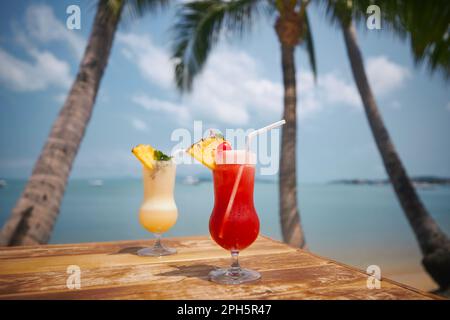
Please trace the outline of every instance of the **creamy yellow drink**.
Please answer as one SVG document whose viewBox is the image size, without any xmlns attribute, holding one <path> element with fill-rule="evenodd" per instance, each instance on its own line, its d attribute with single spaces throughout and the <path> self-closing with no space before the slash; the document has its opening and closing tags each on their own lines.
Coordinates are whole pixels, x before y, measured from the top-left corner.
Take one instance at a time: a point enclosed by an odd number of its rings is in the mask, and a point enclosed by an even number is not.
<svg viewBox="0 0 450 320">
<path fill-rule="evenodd" d="M 172 227 L 176 222 L 178 214 L 176 205 L 174 199 L 174 190 L 176 171 L 176 165 L 172 158 L 148 145 L 139 145 L 132 149 L 132 153 L 140 160 L 143 165 L 143 177 L 144 197 L 139 212 L 139 220 L 142 226 L 150 232 L 154 233 L 156 237 L 156 241 L 153 247 L 140 249 L 137 253 L 141 256 L 162 256 L 176 253 L 176 249 L 164 247 L 161 242 L 161 235 Z"/>
<path fill-rule="evenodd" d="M 171 160 L 167 161 L 157 161 L 152 171 L 143 166 L 143 176 L 144 198 L 139 213 L 139 220 L 142 226 L 150 232 L 155 233 L 163 233 L 169 230 L 176 222 L 178 214 L 176 205 L 174 199 L 174 190 L 176 171 L 176 164 Z"/>
</svg>

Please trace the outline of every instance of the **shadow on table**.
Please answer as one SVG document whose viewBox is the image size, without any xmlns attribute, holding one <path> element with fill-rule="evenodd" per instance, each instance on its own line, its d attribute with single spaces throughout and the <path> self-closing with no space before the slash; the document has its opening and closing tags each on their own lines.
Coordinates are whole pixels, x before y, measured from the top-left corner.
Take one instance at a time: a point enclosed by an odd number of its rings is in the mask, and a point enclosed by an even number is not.
<svg viewBox="0 0 450 320">
<path fill-rule="evenodd" d="M 110 253 L 110 255 L 125 254 L 130 254 L 137 255 L 137 252 L 141 249 L 145 248 L 145 246 L 136 246 L 132 247 L 129 247 L 123 248 L 116 252 L 112 253 Z"/>
<path fill-rule="evenodd" d="M 186 266 L 172 265 L 168 266 L 175 269 L 175 270 L 164 272 L 157 274 L 159 276 L 165 276 L 169 277 L 178 276 L 196 278 L 203 280 L 208 281 L 208 276 L 209 272 L 213 270 L 219 268 L 215 266 L 207 264 L 198 264 Z M 137 252 L 141 249 L 145 248 L 145 246 L 133 246 L 129 247 L 123 248 L 116 252 L 110 254 L 110 255 L 127 254 L 137 255 Z M 152 258 L 158 258 L 157 256 Z"/>
<path fill-rule="evenodd" d="M 184 266 L 174 265 L 169 265 L 169 267 L 176 269 L 174 270 L 163 272 L 156 275 L 161 276 L 166 276 L 170 277 L 177 276 L 196 278 L 206 281 L 208 281 L 208 276 L 209 272 L 217 268 L 216 266 L 205 264 L 197 264 L 195 265 Z"/>
</svg>

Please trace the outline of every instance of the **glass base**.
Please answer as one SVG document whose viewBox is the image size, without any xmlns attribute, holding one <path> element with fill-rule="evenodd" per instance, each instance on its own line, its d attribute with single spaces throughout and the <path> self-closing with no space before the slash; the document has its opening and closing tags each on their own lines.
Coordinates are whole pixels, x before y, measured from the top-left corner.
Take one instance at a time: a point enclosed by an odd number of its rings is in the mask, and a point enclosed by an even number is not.
<svg viewBox="0 0 450 320">
<path fill-rule="evenodd" d="M 209 277 L 210 281 L 217 283 L 224 284 L 240 284 L 255 281 L 261 278 L 261 274 L 256 271 L 248 269 L 240 269 L 239 271 L 235 271 L 231 269 L 220 269 L 214 270 L 209 273 Z"/>
<path fill-rule="evenodd" d="M 159 247 L 150 247 L 141 249 L 137 251 L 137 255 L 140 256 L 163 256 L 175 254 L 177 253 L 177 250 L 173 248 L 169 248 L 161 246 Z"/>
</svg>

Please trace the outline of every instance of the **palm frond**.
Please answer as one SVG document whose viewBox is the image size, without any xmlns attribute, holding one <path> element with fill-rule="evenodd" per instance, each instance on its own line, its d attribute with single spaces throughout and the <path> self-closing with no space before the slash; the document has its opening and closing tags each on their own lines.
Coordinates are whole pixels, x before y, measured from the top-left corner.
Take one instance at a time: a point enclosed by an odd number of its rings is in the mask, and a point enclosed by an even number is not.
<svg viewBox="0 0 450 320">
<path fill-rule="evenodd" d="M 442 73 L 448 81 L 450 78 L 450 2 L 446 0 L 423 1 L 419 0 L 391 0 L 380 4 L 382 16 L 382 23 L 393 30 L 396 34 L 410 41 L 411 50 L 416 64 L 426 64 L 431 73 L 438 71 Z"/>
<path fill-rule="evenodd" d="M 175 3 L 175 0 L 120 0 L 124 2 L 125 10 L 126 8 L 128 15 L 129 13 L 130 18 L 140 17 L 147 13 L 155 13 L 162 9 L 166 9 L 171 3 Z M 118 0 L 112 0 L 117 2 Z"/>
<path fill-rule="evenodd" d="M 317 78 L 317 69 L 315 53 L 314 44 L 311 27 L 308 16 L 307 12 L 305 11 L 304 15 L 305 31 L 304 38 L 304 42 L 308 56 L 310 64 L 314 77 L 315 81 Z"/>
<path fill-rule="evenodd" d="M 174 35 L 172 49 L 172 55 L 175 65 L 175 78 L 178 89 L 182 91 L 191 89 L 194 77 L 200 73 L 205 63 L 212 48 L 218 41 L 222 32 L 233 32 L 241 36 L 250 28 L 254 20 L 259 14 L 262 8 L 263 1 L 259 0 L 199 0 L 186 3 L 180 6 L 176 14 L 176 21 L 172 31 Z"/>
<path fill-rule="evenodd" d="M 377 3 L 380 7 L 381 11 L 381 21 L 383 31 L 391 31 L 401 39 L 406 40 L 410 42 L 411 50 L 416 64 L 426 64 L 431 72 L 440 71 L 448 81 L 450 77 L 450 2 L 446 0 L 422 1 L 424 0 L 390 0 Z M 338 0 L 326 0 L 318 3 L 325 8 L 325 13 L 331 22 L 346 25 L 353 20 L 365 24 L 367 17 L 366 11 L 369 5 L 374 4 L 372 0 L 360 0 L 356 1 Z"/>
<path fill-rule="evenodd" d="M 326 0 L 324 1 L 315 1 L 314 3 L 319 6 L 320 9 L 324 12 L 326 17 L 330 23 L 335 24 L 339 26 L 343 24 L 346 25 L 351 22 L 353 11 L 353 2 L 346 1 L 342 0 Z M 356 10 L 355 12 L 361 12 Z"/>
</svg>

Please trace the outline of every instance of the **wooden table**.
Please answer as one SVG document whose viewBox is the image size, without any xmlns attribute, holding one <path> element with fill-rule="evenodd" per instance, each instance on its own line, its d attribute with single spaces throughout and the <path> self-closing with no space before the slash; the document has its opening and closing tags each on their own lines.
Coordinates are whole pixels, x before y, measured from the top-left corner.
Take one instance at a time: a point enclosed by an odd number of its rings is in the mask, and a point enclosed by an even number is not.
<svg viewBox="0 0 450 320">
<path fill-rule="evenodd" d="M 243 266 L 257 270 L 262 274 L 262 279 L 250 284 L 240 285 L 219 285 L 208 281 L 207 275 L 214 267 L 228 267 L 230 262 L 229 253 L 219 247 L 207 236 L 176 238 L 163 240 L 168 244 L 178 249 L 178 254 L 164 257 L 141 257 L 136 255 L 136 251 L 142 247 L 151 245 L 153 241 L 127 241 L 0 248 L 0 299 L 432 299 L 437 297 L 382 278 L 380 289 L 367 289 L 367 276 L 364 272 L 292 247 L 263 236 L 259 237 L 251 247 L 242 252 L 240 261 Z M 67 289 L 67 280 L 70 275 L 66 272 L 71 264 L 80 267 L 80 289 Z"/>
</svg>

